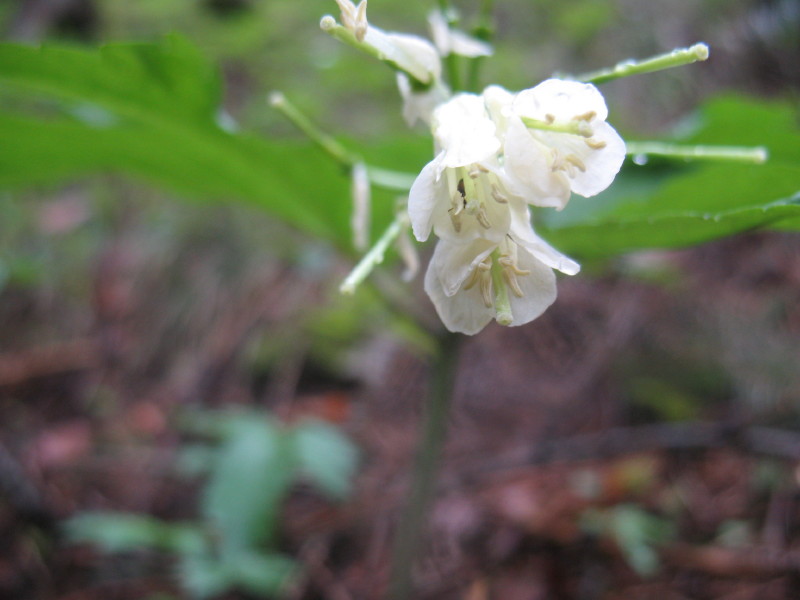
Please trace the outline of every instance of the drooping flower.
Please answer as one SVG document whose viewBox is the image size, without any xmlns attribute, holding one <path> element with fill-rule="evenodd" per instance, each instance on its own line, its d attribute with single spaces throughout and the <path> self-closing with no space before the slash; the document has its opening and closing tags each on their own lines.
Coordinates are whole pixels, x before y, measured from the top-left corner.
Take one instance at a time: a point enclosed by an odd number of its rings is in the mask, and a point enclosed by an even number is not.
<svg viewBox="0 0 800 600">
<path fill-rule="evenodd" d="M 498 156 L 501 146 L 496 127 L 486 110 L 482 96 L 464 93 L 457 95 L 433 111 L 432 130 L 438 154 L 421 170 L 409 193 L 408 212 L 415 237 L 420 241 L 426 241 L 432 229 L 442 239 L 465 241 L 482 238 L 498 242 L 507 234 L 511 220 L 511 212 L 516 208 L 524 208 L 524 204 L 507 184 L 506 177 Z"/>
<path fill-rule="evenodd" d="M 570 275 L 579 272 L 579 265 L 550 246 L 535 234 L 528 221 L 515 220 L 509 234 L 498 242 L 477 238 L 465 244 L 442 239 L 438 242 L 426 273 L 424 287 L 445 326 L 451 331 L 472 335 L 478 333 L 493 319 L 504 326 L 515 326 L 527 323 L 541 315 L 556 299 L 556 282 L 553 268 Z"/>
<path fill-rule="evenodd" d="M 503 141 L 504 166 L 509 176 L 529 192 L 525 195 L 531 204 L 562 209 L 568 201 L 571 191 L 585 197 L 596 195 L 608 187 L 620 169 L 625 156 L 625 144 L 613 127 L 606 122 L 608 111 L 602 95 L 594 85 L 572 81 L 549 79 L 532 88 L 513 94 L 497 86 L 491 86 L 484 91 L 486 106 L 498 128 L 498 135 Z"/>
<path fill-rule="evenodd" d="M 418 36 L 400 33 L 387 32 L 370 24 L 367 19 L 367 0 L 362 0 L 357 6 L 350 0 L 336 0 L 341 12 L 342 27 L 350 32 L 360 45 L 367 48 L 381 60 L 408 74 L 424 85 L 430 85 L 441 79 L 441 63 L 438 52 L 430 42 Z M 330 16 L 325 16 L 319 24 L 324 31 L 337 32 L 337 22 Z"/>
</svg>

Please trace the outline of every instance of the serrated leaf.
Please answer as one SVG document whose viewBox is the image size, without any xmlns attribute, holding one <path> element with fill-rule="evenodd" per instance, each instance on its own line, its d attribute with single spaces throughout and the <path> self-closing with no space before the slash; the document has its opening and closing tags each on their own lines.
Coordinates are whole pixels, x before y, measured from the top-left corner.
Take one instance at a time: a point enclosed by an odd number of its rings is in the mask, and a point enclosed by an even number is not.
<svg viewBox="0 0 800 600">
<path fill-rule="evenodd" d="M 349 494 L 357 463 L 358 453 L 354 444 L 335 427 L 321 422 L 307 422 L 296 427 L 292 432 L 292 440 L 298 463 L 298 467 L 308 480 L 322 491 L 335 499 L 345 499 Z"/>
</svg>

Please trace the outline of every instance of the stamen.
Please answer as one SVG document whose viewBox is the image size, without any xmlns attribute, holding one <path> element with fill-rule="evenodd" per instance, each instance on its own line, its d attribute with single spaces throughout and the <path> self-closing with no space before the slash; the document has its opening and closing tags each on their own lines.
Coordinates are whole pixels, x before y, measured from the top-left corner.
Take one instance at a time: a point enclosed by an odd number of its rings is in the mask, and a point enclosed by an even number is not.
<svg viewBox="0 0 800 600">
<path fill-rule="evenodd" d="M 552 124 L 555 120 L 555 116 L 552 114 L 549 113 L 545 115 L 545 120 L 548 124 Z"/>
<path fill-rule="evenodd" d="M 504 279 L 509 286 L 517 297 L 522 298 L 524 294 L 513 272 L 508 269 L 503 269 L 502 274 Z"/>
<path fill-rule="evenodd" d="M 551 166 L 551 172 L 555 172 L 563 167 L 561 156 L 558 148 L 553 148 L 552 152 L 553 156 L 553 160 Z"/>
<path fill-rule="evenodd" d="M 471 289 L 477 283 L 479 279 L 481 274 L 477 266 L 472 272 L 467 280 L 463 285 L 462 289 L 467 290 Z"/>
<path fill-rule="evenodd" d="M 488 273 L 484 272 L 480 280 L 480 290 L 484 304 L 486 308 L 491 308 L 493 305 L 492 280 Z"/>
<path fill-rule="evenodd" d="M 491 228 L 491 222 L 489 221 L 485 206 L 482 202 L 475 216 L 481 226 L 488 230 Z"/>
<path fill-rule="evenodd" d="M 590 137 L 584 139 L 584 141 L 591 149 L 598 150 L 602 149 L 606 147 L 606 142 L 601 140 L 596 140 Z"/>
<path fill-rule="evenodd" d="M 524 276 L 529 275 L 532 271 L 520 269 L 512 258 L 507 256 L 504 256 L 499 259 L 500 264 L 505 268 L 510 269 L 515 275 Z"/>
<path fill-rule="evenodd" d="M 497 203 L 502 204 L 508 204 L 508 199 L 503 196 L 494 184 L 491 187 L 491 196 Z"/>
<path fill-rule="evenodd" d="M 589 111 L 583 114 L 574 116 L 573 120 L 590 122 L 592 120 L 596 117 L 596 111 Z"/>
<path fill-rule="evenodd" d="M 451 207 L 450 212 L 454 215 L 460 214 L 463 209 L 465 205 L 465 201 L 462 195 L 458 193 L 454 193 L 451 199 Z"/>
<path fill-rule="evenodd" d="M 454 229 L 456 233 L 460 233 L 462 228 L 460 214 L 452 212 L 452 209 L 448 211 Z"/>
<path fill-rule="evenodd" d="M 570 154 L 565 157 L 566 161 L 567 161 L 576 167 L 582 172 L 586 172 L 586 167 L 584 163 L 576 154 Z"/>
</svg>

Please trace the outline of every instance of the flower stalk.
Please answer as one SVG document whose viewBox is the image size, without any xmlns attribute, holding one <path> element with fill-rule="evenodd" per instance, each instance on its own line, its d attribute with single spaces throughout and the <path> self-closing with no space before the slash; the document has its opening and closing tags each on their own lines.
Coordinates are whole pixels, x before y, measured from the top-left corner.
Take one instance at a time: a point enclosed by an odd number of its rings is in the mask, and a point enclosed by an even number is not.
<svg viewBox="0 0 800 600">
<path fill-rule="evenodd" d="M 707 60 L 709 56 L 709 47 L 703 43 L 698 43 L 688 48 L 679 48 L 667 53 L 641 60 L 626 60 L 609 69 L 604 69 L 580 75 L 576 79 L 583 82 L 598 84 L 633 75 L 648 73 Z"/>
<path fill-rule="evenodd" d="M 352 154 L 332 137 L 321 130 L 304 114 L 293 104 L 288 100 L 282 92 L 277 91 L 270 93 L 269 100 L 271 106 L 278 110 L 319 147 L 338 163 L 349 170 L 362 161 L 359 157 Z"/>
<path fill-rule="evenodd" d="M 321 149 L 351 174 L 355 166 L 363 162 L 362 158 L 356 154 L 350 152 L 335 139 L 320 129 L 278 90 L 270 94 L 269 101 L 272 106 L 280 112 Z M 364 165 L 371 184 L 382 189 L 406 193 L 410 188 L 416 176 L 415 175 L 368 165 Z"/>
<path fill-rule="evenodd" d="M 407 214 L 403 212 L 397 215 L 395 219 L 384 232 L 378 240 L 366 254 L 362 258 L 356 266 L 345 279 L 340 286 L 339 290 L 342 294 L 351 295 L 355 292 L 356 288 L 366 279 L 375 267 L 383 262 L 385 253 L 387 249 L 408 225 L 408 219 Z"/>
<path fill-rule="evenodd" d="M 712 160 L 758 164 L 764 163 L 768 158 L 768 152 L 766 148 L 761 146 L 756 147 L 734 146 L 700 145 L 686 145 L 657 142 L 635 142 L 627 141 L 626 147 L 627 154 L 635 157 L 648 156 L 658 156 L 670 158 L 689 160 Z"/>
</svg>

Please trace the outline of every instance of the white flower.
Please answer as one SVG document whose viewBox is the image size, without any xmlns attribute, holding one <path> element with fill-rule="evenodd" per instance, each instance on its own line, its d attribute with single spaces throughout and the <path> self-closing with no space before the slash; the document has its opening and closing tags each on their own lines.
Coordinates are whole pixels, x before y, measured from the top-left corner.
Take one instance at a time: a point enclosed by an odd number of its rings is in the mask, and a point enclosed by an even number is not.
<svg viewBox="0 0 800 600">
<path fill-rule="evenodd" d="M 407 124 L 412 127 L 418 120 L 430 125 L 433 112 L 440 105 L 447 101 L 451 94 L 450 90 L 441 80 L 437 80 L 426 89 L 421 91 L 414 90 L 411 82 L 406 74 L 398 71 L 397 76 L 398 89 L 403 100 L 402 114 Z"/>
<path fill-rule="evenodd" d="M 424 286 L 445 326 L 451 331 L 472 335 L 477 333 L 493 319 L 506 326 L 515 326 L 527 323 L 541 315 L 554 301 L 557 294 L 553 267 L 571 275 L 579 272 L 579 265 L 554 249 L 535 234 L 527 221 L 514 221 L 511 233 L 498 242 L 478 238 L 465 244 L 444 240 L 438 242 L 426 274 Z"/>
<path fill-rule="evenodd" d="M 483 238 L 499 242 L 509 230 L 512 210 L 524 210 L 524 204 L 509 184 L 498 158 L 501 145 L 494 122 L 490 119 L 481 96 L 465 93 L 456 96 L 435 110 L 432 119 L 432 129 L 438 153 L 422 170 L 412 186 L 409 195 L 408 212 L 414 234 L 419 241 L 425 241 L 433 228 L 439 238 L 463 241 Z"/>
<path fill-rule="evenodd" d="M 610 185 L 620 168 L 625 156 L 625 143 L 617 133 L 605 120 L 608 113 L 604 99 L 595 86 L 579 82 L 551 79 L 515 95 L 495 85 L 483 91 L 487 108 L 498 128 L 498 134 L 503 140 L 504 165 L 508 174 L 528 191 L 529 200 L 533 205 L 563 208 L 569 200 L 570 190 L 584 197 L 596 195 Z"/>
<path fill-rule="evenodd" d="M 430 42 L 420 37 L 407 34 L 386 32 L 369 24 L 367 18 L 367 0 L 362 0 L 357 6 L 350 0 L 336 0 L 341 12 L 342 26 L 351 32 L 357 41 L 371 48 L 378 58 L 409 74 L 423 84 L 432 84 L 441 78 L 441 63 L 438 52 Z M 325 16 L 320 23 L 321 29 L 328 31 L 336 31 L 337 24 L 332 16 Z"/>
<path fill-rule="evenodd" d="M 493 51 L 491 45 L 450 27 L 445 17 L 441 11 L 436 10 L 429 15 L 428 21 L 434 43 L 440 55 L 445 57 L 451 54 L 473 58 L 481 56 L 490 56 Z"/>
</svg>

